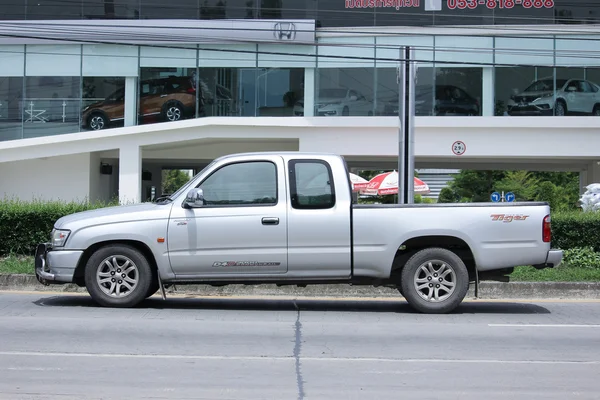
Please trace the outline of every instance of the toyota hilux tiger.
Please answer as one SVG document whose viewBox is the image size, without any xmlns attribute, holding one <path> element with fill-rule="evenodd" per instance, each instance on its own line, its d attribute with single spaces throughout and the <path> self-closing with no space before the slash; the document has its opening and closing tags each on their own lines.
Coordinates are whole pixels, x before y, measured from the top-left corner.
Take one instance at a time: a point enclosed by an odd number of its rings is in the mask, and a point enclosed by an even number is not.
<svg viewBox="0 0 600 400">
<path fill-rule="evenodd" d="M 483 280 L 505 280 L 514 267 L 528 264 L 539 269 L 558 266 L 562 259 L 562 251 L 551 247 L 550 206 L 542 202 L 433 204 L 355 204 L 346 163 L 342 156 L 317 153 L 288 152 L 284 153 L 252 153 L 223 156 L 215 160 L 174 193 L 153 202 L 111 207 L 75 213 L 57 219 L 48 242 L 37 245 L 34 273 L 42 284 L 74 283 L 87 289 L 92 299 L 103 307 L 133 307 L 159 291 L 165 299 L 165 287 L 188 284 L 224 285 L 233 284 L 272 284 L 283 285 L 334 284 L 383 286 L 397 289 L 413 308 L 424 313 L 446 313 L 455 309 L 464 299 L 471 283 L 477 284 Z"/>
</svg>

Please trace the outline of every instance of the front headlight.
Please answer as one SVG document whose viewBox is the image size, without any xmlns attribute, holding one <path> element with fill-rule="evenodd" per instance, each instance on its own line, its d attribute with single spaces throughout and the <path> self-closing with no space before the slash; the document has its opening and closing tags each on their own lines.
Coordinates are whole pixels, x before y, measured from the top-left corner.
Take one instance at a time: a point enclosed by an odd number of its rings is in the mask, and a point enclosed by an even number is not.
<svg viewBox="0 0 600 400">
<path fill-rule="evenodd" d="M 51 235 L 51 241 L 52 247 L 63 247 L 71 231 L 67 230 L 63 230 L 53 229 Z"/>
</svg>

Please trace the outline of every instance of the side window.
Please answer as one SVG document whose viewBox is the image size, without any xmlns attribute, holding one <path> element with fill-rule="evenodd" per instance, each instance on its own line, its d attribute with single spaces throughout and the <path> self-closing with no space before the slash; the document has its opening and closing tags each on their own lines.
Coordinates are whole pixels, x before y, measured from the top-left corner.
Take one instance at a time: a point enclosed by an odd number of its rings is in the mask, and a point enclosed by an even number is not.
<svg viewBox="0 0 600 400">
<path fill-rule="evenodd" d="M 318 160 L 297 160 L 289 162 L 290 172 L 290 190 L 292 207 L 296 209 L 327 209 L 332 208 L 335 204 L 335 192 L 333 178 L 330 167 L 326 162 Z"/>
<path fill-rule="evenodd" d="M 203 191 L 206 206 L 217 205 L 277 205 L 277 170 L 274 163 L 266 161 L 259 162 L 247 162 L 231 164 L 224 166 L 216 171 L 200 184 L 199 186 Z"/>
</svg>

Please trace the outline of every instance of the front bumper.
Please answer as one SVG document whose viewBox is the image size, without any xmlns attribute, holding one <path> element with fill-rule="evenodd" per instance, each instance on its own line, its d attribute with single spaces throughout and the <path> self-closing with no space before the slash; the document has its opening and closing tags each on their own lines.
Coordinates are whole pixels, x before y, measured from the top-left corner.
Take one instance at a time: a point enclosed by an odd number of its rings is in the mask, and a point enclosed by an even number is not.
<svg viewBox="0 0 600 400">
<path fill-rule="evenodd" d="M 35 274 L 38 281 L 45 285 L 56 284 L 73 283 L 75 271 L 83 251 L 79 250 L 53 250 L 48 242 L 37 245 L 35 256 Z"/>
<path fill-rule="evenodd" d="M 547 254 L 545 263 L 533 265 L 536 269 L 553 268 L 559 266 L 562 261 L 563 255 L 563 250 L 555 249 L 550 249 Z"/>
</svg>

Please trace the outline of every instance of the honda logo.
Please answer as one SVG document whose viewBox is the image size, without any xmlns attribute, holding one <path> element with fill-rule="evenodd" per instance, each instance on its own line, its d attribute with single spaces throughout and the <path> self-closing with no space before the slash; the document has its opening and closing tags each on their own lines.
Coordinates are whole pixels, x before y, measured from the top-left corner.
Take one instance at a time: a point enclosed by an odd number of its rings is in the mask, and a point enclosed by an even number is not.
<svg viewBox="0 0 600 400">
<path fill-rule="evenodd" d="M 274 24 L 274 35 L 276 39 L 281 40 L 294 40 L 296 35 L 296 27 L 294 23 L 288 22 L 279 22 Z"/>
</svg>

